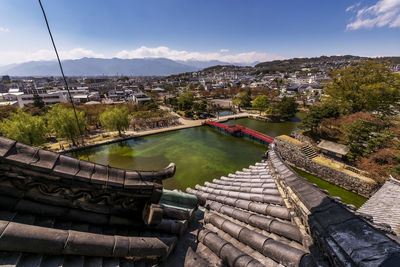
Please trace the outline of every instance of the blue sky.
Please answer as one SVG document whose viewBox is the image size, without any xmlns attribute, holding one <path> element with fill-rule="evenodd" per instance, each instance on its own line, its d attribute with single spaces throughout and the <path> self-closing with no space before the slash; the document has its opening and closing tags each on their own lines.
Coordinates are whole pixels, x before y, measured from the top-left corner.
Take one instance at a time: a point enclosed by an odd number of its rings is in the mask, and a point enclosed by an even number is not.
<svg viewBox="0 0 400 267">
<path fill-rule="evenodd" d="M 144 1 L 122 0 L 42 0 L 58 47 L 63 59 L 84 57 L 119 57 L 124 58 L 165 57 L 177 60 L 208 60 L 215 59 L 232 62 L 243 62 L 262 61 L 283 58 L 350 54 L 368 56 L 400 55 L 400 0 L 366 0 L 362 1 L 342 0 L 282 0 L 278 1 L 266 0 L 150 0 Z M 0 65 L 33 60 L 54 59 L 51 45 L 37 0 L 0 0 Z"/>
</svg>

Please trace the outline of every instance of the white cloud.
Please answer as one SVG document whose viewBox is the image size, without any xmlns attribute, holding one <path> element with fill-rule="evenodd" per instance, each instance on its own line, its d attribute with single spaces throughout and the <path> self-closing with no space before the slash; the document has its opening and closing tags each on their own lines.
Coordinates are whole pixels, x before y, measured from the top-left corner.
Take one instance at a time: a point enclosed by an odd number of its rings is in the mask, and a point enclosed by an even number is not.
<svg viewBox="0 0 400 267">
<path fill-rule="evenodd" d="M 356 13 L 356 17 L 347 25 L 346 30 L 355 30 L 363 28 L 383 27 L 386 26 L 390 28 L 400 27 L 400 0 L 379 0 L 376 4 L 371 6 L 358 9 Z M 357 8 L 359 6 L 351 6 L 346 9 L 346 12 Z"/>
<path fill-rule="evenodd" d="M 0 27 L 0 32 L 7 33 L 11 31 L 7 28 L 1 27 Z"/>
<path fill-rule="evenodd" d="M 20 63 L 30 61 L 48 60 L 52 60 L 56 59 L 56 56 L 54 50 L 48 49 L 43 49 L 34 52 L 12 51 L 0 51 L 0 60 L 3 64 Z M 72 59 L 78 59 L 83 57 L 87 57 L 104 58 L 104 54 L 99 53 L 95 53 L 94 51 L 82 48 L 74 48 L 70 50 L 60 50 L 59 53 L 61 60 Z"/>
<path fill-rule="evenodd" d="M 117 53 L 115 57 L 128 59 L 137 58 L 167 58 L 173 60 L 177 60 L 186 61 L 191 60 L 204 61 L 217 60 L 232 63 L 252 63 L 258 61 L 268 61 L 278 59 L 283 59 L 283 57 L 267 53 L 253 52 L 255 51 L 231 54 L 228 49 L 222 49 L 217 52 L 212 52 L 208 53 L 180 50 L 176 50 L 163 46 L 155 47 L 153 48 L 143 46 L 133 50 L 124 50 Z M 27 62 L 28 61 L 51 60 L 55 60 L 56 57 L 53 49 L 43 49 L 32 52 L 20 51 L 0 51 L 0 61 L 2 65 L 6 64 Z M 61 60 L 72 59 L 79 59 L 84 57 L 99 58 L 110 58 L 114 55 L 107 55 L 83 48 L 76 48 L 69 50 L 60 50 L 59 53 Z"/>
<path fill-rule="evenodd" d="M 63 50 L 59 51 L 59 55 L 61 59 L 61 60 L 70 59 L 79 59 L 85 57 L 99 58 L 103 58 L 104 56 L 105 55 L 99 53 L 95 53 L 94 51 L 82 48 L 73 48 L 75 49 L 67 50 Z M 56 56 L 54 50 L 39 50 L 29 55 L 29 60 L 34 60 L 32 61 L 41 60 L 47 60 L 56 59 Z"/>
<path fill-rule="evenodd" d="M 346 12 L 348 12 L 360 6 L 361 2 L 359 2 L 355 4 L 350 6 L 347 8 L 346 7 Z"/>
<path fill-rule="evenodd" d="M 203 61 L 218 60 L 225 62 L 236 63 L 251 63 L 257 61 L 266 61 L 278 59 L 282 59 L 282 57 L 275 55 L 267 53 L 253 52 L 255 51 L 232 54 L 225 54 L 230 50 L 222 49 L 218 52 L 214 52 L 208 53 L 189 51 L 181 50 L 174 50 L 164 46 L 155 47 L 153 48 L 143 46 L 133 50 L 124 50 L 117 53 L 115 57 L 122 58 L 167 58 L 173 60 L 180 60 L 184 61 L 193 60 Z"/>
</svg>

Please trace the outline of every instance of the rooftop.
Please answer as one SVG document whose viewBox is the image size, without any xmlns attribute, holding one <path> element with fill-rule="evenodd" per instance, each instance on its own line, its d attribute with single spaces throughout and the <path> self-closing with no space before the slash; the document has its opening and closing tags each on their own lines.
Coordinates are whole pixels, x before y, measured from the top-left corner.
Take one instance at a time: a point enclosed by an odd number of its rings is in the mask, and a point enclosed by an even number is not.
<svg viewBox="0 0 400 267">
<path fill-rule="evenodd" d="M 177 243 L 177 239 L 186 229 L 193 212 L 193 200 L 181 201 L 188 196 L 175 197 L 175 193 L 163 191 L 161 180 L 173 176 L 176 168 L 173 164 L 160 171 L 135 171 L 119 169 L 72 158 L 18 143 L 12 140 L 0 137 L 0 265 L 17 266 L 126 266 L 137 264 L 154 264 L 166 259 Z"/>
<path fill-rule="evenodd" d="M 347 154 L 349 150 L 347 147 L 347 146 L 326 140 L 322 140 L 318 145 L 318 149 L 319 148 L 342 155 L 343 156 Z"/>
<path fill-rule="evenodd" d="M 374 222 L 382 224 L 386 224 L 390 225 L 392 230 L 398 235 L 400 235 L 400 181 L 390 177 L 378 191 L 366 202 L 360 207 L 358 211 L 372 216 Z"/>
<path fill-rule="evenodd" d="M 400 265 L 400 246 L 382 230 L 376 228 L 363 217 L 356 214 L 353 208 L 327 195 L 292 171 L 283 161 L 272 145 L 268 153 L 268 160 L 257 163 L 241 170 L 187 190 L 189 194 L 164 190 L 161 181 L 174 175 L 176 165 L 170 164 L 167 168 L 156 171 L 125 170 L 88 162 L 22 144 L 0 136 L 0 266 L 154 266 L 164 262 L 166 266 L 329 266 L 378 266 Z M 204 219 L 196 210 L 199 202 L 205 208 Z M 199 231 L 187 230 L 190 222 L 198 227 Z"/>
<path fill-rule="evenodd" d="M 393 264 L 399 264 L 400 246 L 383 232 L 374 228 L 362 217 L 356 215 L 353 208 L 334 198 L 330 197 L 300 177 L 286 165 L 274 149 L 270 149 L 268 161 L 259 163 L 232 174 L 213 180 L 212 183 L 206 182 L 204 186 L 197 185 L 195 190 L 188 188 L 187 192 L 195 195 L 199 198 L 206 209 L 203 228 L 198 235 L 199 244 L 196 251 L 188 251 L 187 258 L 188 266 L 221 266 L 224 262 L 231 266 L 347 266 L 375 266 L 379 265 L 384 266 L 389 261 Z"/>
</svg>

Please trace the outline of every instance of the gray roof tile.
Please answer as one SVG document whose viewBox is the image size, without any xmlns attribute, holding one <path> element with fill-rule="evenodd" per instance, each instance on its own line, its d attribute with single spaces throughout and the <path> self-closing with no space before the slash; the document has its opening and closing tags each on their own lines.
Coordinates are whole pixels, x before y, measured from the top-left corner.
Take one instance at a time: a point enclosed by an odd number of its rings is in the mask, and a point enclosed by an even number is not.
<svg viewBox="0 0 400 267">
<path fill-rule="evenodd" d="M 396 180 L 393 178 L 389 178 L 377 192 L 358 209 L 358 211 L 367 214 L 371 215 L 376 223 L 386 224 L 390 225 L 393 231 L 398 235 L 400 235 L 400 181 Z"/>
</svg>

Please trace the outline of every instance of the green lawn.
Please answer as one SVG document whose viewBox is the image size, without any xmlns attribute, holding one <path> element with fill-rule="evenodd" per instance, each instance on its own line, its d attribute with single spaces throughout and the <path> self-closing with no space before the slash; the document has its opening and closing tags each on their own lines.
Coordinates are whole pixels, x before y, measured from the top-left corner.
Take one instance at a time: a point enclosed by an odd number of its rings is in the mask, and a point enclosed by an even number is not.
<svg viewBox="0 0 400 267">
<path fill-rule="evenodd" d="M 294 171 L 296 171 L 300 176 L 304 178 L 309 182 L 317 185 L 319 188 L 327 190 L 331 196 L 337 196 L 341 198 L 343 202 L 350 204 L 352 204 L 358 208 L 368 199 L 352 192 L 332 184 L 324 180 L 306 172 L 299 169 L 295 168 L 292 167 Z"/>
</svg>

